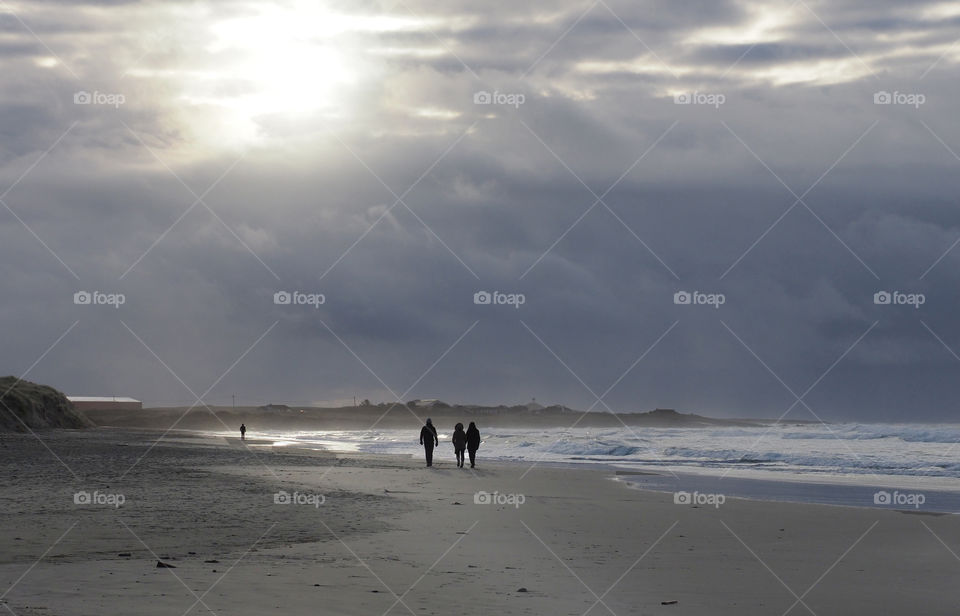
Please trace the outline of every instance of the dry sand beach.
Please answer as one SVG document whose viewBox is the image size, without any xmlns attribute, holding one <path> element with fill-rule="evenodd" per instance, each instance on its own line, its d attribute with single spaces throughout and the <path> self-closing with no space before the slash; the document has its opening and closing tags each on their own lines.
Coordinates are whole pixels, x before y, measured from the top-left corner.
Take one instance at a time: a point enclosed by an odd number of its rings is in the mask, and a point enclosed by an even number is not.
<svg viewBox="0 0 960 616">
<path fill-rule="evenodd" d="M 0 576 L 5 610 L 18 616 L 102 614 L 492 614 L 954 614 L 960 605 L 959 562 L 948 546 L 960 545 L 960 520 L 951 515 L 916 515 L 896 511 L 728 499 L 720 508 L 676 505 L 672 494 L 637 490 L 615 480 L 612 470 L 539 466 L 525 475 L 528 466 L 482 460 L 475 471 L 456 469 L 448 443 L 440 445 L 438 465 L 429 470 L 407 456 L 374 456 L 276 448 L 269 443 L 178 433 L 158 441 L 159 432 L 100 429 L 86 432 L 58 431 L 44 434 L 45 445 L 30 435 L 2 435 L 0 497 L 4 523 L 0 528 Z M 474 502 L 477 492 L 496 493 L 504 504 Z M 91 503 L 75 503 L 76 492 L 89 492 Z M 276 503 L 278 492 L 300 502 Z M 158 559 L 176 568 L 157 568 Z"/>
</svg>

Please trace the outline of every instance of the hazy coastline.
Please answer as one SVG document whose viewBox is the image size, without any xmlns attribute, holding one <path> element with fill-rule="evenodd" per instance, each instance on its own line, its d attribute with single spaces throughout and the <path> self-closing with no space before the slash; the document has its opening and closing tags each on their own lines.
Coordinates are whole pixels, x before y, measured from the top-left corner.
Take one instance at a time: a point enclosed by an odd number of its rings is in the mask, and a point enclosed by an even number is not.
<svg viewBox="0 0 960 616">
<path fill-rule="evenodd" d="M 97 409 L 85 411 L 86 415 L 99 425 L 164 429 L 171 426 L 199 430 L 220 430 L 226 427 L 235 428 L 242 423 L 254 425 L 263 430 L 327 429 L 417 428 L 429 416 L 441 424 L 475 420 L 488 426 L 507 427 L 564 427 L 574 425 L 582 427 L 672 427 L 753 426 L 773 423 L 767 420 L 723 419 L 665 409 L 627 413 L 587 412 L 563 406 L 551 406 L 532 410 L 523 405 L 490 407 L 470 405 L 417 406 L 399 403 L 375 405 L 325 408 L 300 406 L 272 405 L 253 407 L 198 406 L 192 407 L 159 407 L 136 410 Z"/>
</svg>

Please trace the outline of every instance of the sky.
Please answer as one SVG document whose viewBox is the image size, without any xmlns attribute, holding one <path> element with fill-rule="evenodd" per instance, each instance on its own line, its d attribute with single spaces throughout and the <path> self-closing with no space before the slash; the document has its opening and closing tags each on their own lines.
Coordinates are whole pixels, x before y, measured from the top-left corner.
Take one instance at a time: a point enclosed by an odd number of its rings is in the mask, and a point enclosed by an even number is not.
<svg viewBox="0 0 960 616">
<path fill-rule="evenodd" d="M 503 1 L 79 2 L 0 0 L 0 332 L 0 372 L 55 386 L 70 395 L 127 395 L 155 405 L 287 403 L 297 405 L 438 398 L 457 404 L 559 403 L 600 412 L 669 408 L 718 416 L 840 421 L 956 421 L 960 378 L 960 247 L 960 126 L 957 122 L 960 5 L 948 2 L 662 0 L 515 3 Z"/>
</svg>

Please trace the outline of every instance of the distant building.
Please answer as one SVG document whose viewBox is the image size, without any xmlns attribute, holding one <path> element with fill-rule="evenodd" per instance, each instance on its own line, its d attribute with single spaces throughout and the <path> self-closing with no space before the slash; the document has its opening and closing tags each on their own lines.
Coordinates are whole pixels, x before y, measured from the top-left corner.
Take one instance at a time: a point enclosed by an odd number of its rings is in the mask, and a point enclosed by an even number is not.
<svg viewBox="0 0 960 616">
<path fill-rule="evenodd" d="M 410 402 L 410 405 L 413 406 L 422 408 L 445 407 L 450 406 L 441 400 L 437 399 L 415 399 Z"/>
<path fill-rule="evenodd" d="M 81 411 L 90 410 L 142 410 L 142 402 L 130 397 L 111 396 L 99 397 L 73 396 L 67 396 L 68 400 L 73 404 L 76 409 Z"/>
</svg>

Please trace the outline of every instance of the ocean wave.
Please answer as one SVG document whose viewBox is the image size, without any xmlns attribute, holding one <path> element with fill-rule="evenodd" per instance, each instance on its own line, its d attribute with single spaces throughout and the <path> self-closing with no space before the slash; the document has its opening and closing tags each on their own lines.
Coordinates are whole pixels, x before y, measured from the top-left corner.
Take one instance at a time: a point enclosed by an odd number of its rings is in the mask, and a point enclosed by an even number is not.
<svg viewBox="0 0 960 616">
<path fill-rule="evenodd" d="M 898 439 L 905 442 L 930 443 L 960 443 L 960 430 L 955 426 L 914 426 L 890 424 L 886 425 L 856 425 L 824 426 L 813 427 L 808 431 L 799 431 L 782 433 L 779 437 L 788 440 L 824 440 L 829 439 L 858 440 Z"/>
<path fill-rule="evenodd" d="M 861 475 L 932 476 L 960 478 L 960 459 L 952 444 L 960 442 L 960 426 L 840 424 L 799 426 L 793 424 L 789 426 L 719 429 L 642 429 L 639 434 L 627 429 L 534 429 L 484 430 L 481 455 L 485 457 L 524 461 L 532 460 L 627 464 L 639 467 L 692 467 L 718 469 L 741 468 L 768 472 L 823 473 Z M 397 453 L 420 456 L 423 452 L 407 430 L 371 430 L 296 434 L 299 442 L 314 441 L 325 447 L 344 446 L 377 453 Z"/>
<path fill-rule="evenodd" d="M 592 442 L 561 440 L 547 447 L 546 451 L 550 453 L 561 454 L 571 456 L 612 456 L 621 457 L 632 456 L 645 450 L 639 447 L 618 443 Z"/>
</svg>

